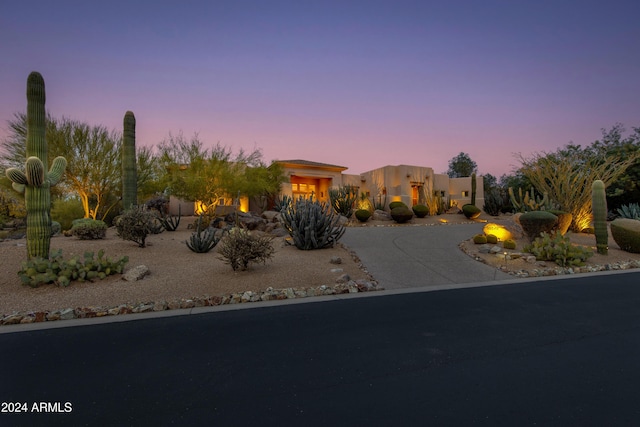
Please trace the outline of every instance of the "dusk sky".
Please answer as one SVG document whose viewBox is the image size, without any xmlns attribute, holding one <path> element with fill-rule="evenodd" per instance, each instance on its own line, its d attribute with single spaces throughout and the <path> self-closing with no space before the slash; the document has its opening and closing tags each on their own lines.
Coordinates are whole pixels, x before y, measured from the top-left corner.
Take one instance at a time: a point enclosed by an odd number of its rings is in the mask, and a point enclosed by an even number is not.
<svg viewBox="0 0 640 427">
<path fill-rule="evenodd" d="M 432 167 L 436 173 L 446 172 L 449 159 L 464 151 L 478 164 L 479 172 L 500 176 L 518 165 L 512 154 L 551 151 L 570 142 L 586 145 L 601 137 L 601 130 L 621 121 L 627 129 L 640 124 L 640 1 L 563 0 L 405 1 L 189 1 L 2 1 L 0 5 L 0 138 L 7 136 L 7 122 L 15 112 L 26 111 L 26 80 L 30 71 L 39 71 L 45 79 L 48 111 L 55 117 L 63 116 L 121 131 L 124 113 L 131 109 L 137 118 L 137 144 L 151 146 L 180 131 L 189 139 L 195 132 L 208 146 L 219 142 L 236 150 L 261 148 L 265 160 L 303 159 L 346 166 L 353 175 L 382 166 L 404 164 Z"/>
</svg>

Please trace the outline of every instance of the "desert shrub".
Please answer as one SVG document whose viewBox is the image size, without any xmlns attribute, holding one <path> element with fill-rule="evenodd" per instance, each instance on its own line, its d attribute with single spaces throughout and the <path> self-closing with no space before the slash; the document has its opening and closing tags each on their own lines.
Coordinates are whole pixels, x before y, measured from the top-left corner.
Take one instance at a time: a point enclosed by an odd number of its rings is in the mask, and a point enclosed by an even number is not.
<svg viewBox="0 0 640 427">
<path fill-rule="evenodd" d="M 51 224 L 51 236 L 53 236 L 61 233 L 62 229 L 61 230 L 61 225 L 60 223 L 56 221 L 52 221 Z"/>
<path fill-rule="evenodd" d="M 164 214 L 168 211 L 169 201 L 170 200 L 165 197 L 161 195 L 159 196 L 155 196 L 149 199 L 145 203 L 146 207 L 149 209 L 155 210 L 162 214 Z"/>
<path fill-rule="evenodd" d="M 49 259 L 35 258 L 23 262 L 21 269 L 18 274 L 23 284 L 26 284 L 32 287 L 36 287 L 42 284 L 54 283 L 60 286 L 68 286 L 71 281 L 91 281 L 95 279 L 103 279 L 107 276 L 114 274 L 121 274 L 128 261 L 127 255 L 116 260 L 112 260 L 108 258 L 104 258 L 104 250 L 98 251 L 98 258 L 94 259 L 94 252 L 85 252 L 83 261 L 76 257 L 65 261 L 62 256 L 62 251 L 59 250 L 51 254 Z"/>
<path fill-rule="evenodd" d="M 202 217 L 199 218 L 196 231 L 186 243 L 189 249 L 197 253 L 207 253 L 217 245 L 220 239 L 216 234 L 216 230 L 209 227 L 203 228 L 201 225 L 202 221 Z"/>
<path fill-rule="evenodd" d="M 495 216 L 499 216 L 501 212 L 503 205 L 503 197 L 498 189 L 493 189 L 486 194 L 485 195 L 483 209 L 488 215 Z"/>
<path fill-rule="evenodd" d="M 476 234 L 473 238 L 474 243 L 477 244 L 486 244 L 487 242 L 487 236 L 483 234 Z"/>
<path fill-rule="evenodd" d="M 274 250 L 272 243 L 272 238 L 265 236 L 255 236 L 245 229 L 234 227 L 222 241 L 218 252 L 226 263 L 231 265 L 232 269 L 235 271 L 239 269 L 246 270 L 249 262 L 260 262 L 264 263 L 273 256 Z"/>
<path fill-rule="evenodd" d="M 72 221 L 71 234 L 81 240 L 92 240 L 103 239 L 106 235 L 107 225 L 102 221 L 89 218 L 80 218 Z"/>
<path fill-rule="evenodd" d="M 392 209 L 390 213 L 391 217 L 398 223 L 405 223 L 413 218 L 413 212 L 405 205 L 403 206 L 398 206 Z"/>
<path fill-rule="evenodd" d="M 469 219 L 475 219 L 480 216 L 481 212 L 479 208 L 474 205 L 470 204 L 466 204 L 462 206 L 462 208 L 463 214 Z"/>
<path fill-rule="evenodd" d="M 558 210 L 549 210 L 549 212 L 558 217 L 557 223 L 553 231 L 556 231 L 563 235 L 567 232 L 571 224 L 572 220 L 572 214 L 564 211 Z"/>
<path fill-rule="evenodd" d="M 356 218 L 361 222 L 366 222 L 372 215 L 372 213 L 368 210 L 364 209 L 360 209 L 355 212 L 355 214 Z"/>
<path fill-rule="evenodd" d="M 619 218 L 610 223 L 611 233 L 614 240 L 622 250 L 633 253 L 640 253 L 640 221 L 628 218 Z"/>
<path fill-rule="evenodd" d="M 336 213 L 344 216 L 348 218 L 352 217 L 354 204 L 356 202 L 358 193 L 357 187 L 348 185 L 333 189 L 329 189 L 328 193 L 329 195 L 331 205 Z"/>
<path fill-rule="evenodd" d="M 570 266 L 582 266 L 588 258 L 593 255 L 593 251 L 584 247 L 571 244 L 570 240 L 568 236 L 564 236 L 559 233 L 550 234 L 544 231 L 540 236 L 535 239 L 531 244 L 524 247 L 523 250 L 535 256 L 537 260 L 552 261 L 563 267 Z"/>
<path fill-rule="evenodd" d="M 123 240 L 127 240 L 135 242 L 143 249 L 146 245 L 146 238 L 156 226 L 157 216 L 150 210 L 143 206 L 129 208 L 114 220 L 117 233 Z"/>
<path fill-rule="evenodd" d="M 319 249 L 332 246 L 341 238 L 345 231 L 345 227 L 339 224 L 339 218 L 328 205 L 319 202 L 311 198 L 307 199 L 300 197 L 281 212 L 280 220 L 283 226 L 291 236 L 296 247 L 303 250 Z"/>
<path fill-rule="evenodd" d="M 498 242 L 498 238 L 496 235 L 492 234 L 487 234 L 486 237 L 487 243 L 493 244 L 497 244 Z"/>
<path fill-rule="evenodd" d="M 549 233 L 554 230 L 558 221 L 558 217 L 550 212 L 544 211 L 530 211 L 522 214 L 519 218 L 519 222 L 525 234 L 526 234 L 531 242 L 543 232 Z"/>
<path fill-rule="evenodd" d="M 640 220 L 640 205 L 637 203 L 631 203 L 628 205 L 623 205 L 616 210 L 620 218 L 632 219 L 636 220 Z"/>
<path fill-rule="evenodd" d="M 429 209 L 427 206 L 418 204 L 412 207 L 412 209 L 417 218 L 422 218 L 426 217 L 429 213 Z"/>
<path fill-rule="evenodd" d="M 72 228 L 74 219 L 83 218 L 84 214 L 84 210 L 82 206 L 82 202 L 79 200 L 74 198 L 70 199 L 64 199 L 58 198 L 53 201 L 51 209 L 51 219 L 60 223 L 62 230 L 69 230 Z"/>
<path fill-rule="evenodd" d="M 506 249 L 515 250 L 516 248 L 516 244 L 515 240 L 511 239 L 508 239 L 503 242 L 503 248 Z"/>
<path fill-rule="evenodd" d="M 389 204 L 389 209 L 392 210 L 395 208 L 399 207 L 403 207 L 408 208 L 408 207 L 404 202 L 398 201 L 394 201 Z"/>
</svg>

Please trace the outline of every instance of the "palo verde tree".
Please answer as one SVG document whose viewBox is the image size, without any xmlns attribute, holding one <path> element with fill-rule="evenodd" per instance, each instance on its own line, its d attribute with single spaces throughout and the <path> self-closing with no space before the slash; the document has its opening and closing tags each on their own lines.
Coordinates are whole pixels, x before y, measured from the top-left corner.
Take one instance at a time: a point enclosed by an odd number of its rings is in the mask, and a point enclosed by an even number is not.
<svg viewBox="0 0 640 427">
<path fill-rule="evenodd" d="M 5 174 L 12 182 L 13 188 L 20 193 L 24 192 L 27 215 L 27 250 L 29 258 L 49 258 L 51 231 L 51 219 L 50 215 L 51 205 L 50 187 L 54 185 L 62 178 L 67 162 L 64 157 L 56 157 L 47 173 L 48 159 L 48 149 L 45 137 L 45 103 L 46 99 L 44 78 L 37 72 L 32 72 L 27 78 L 27 116 L 26 159 L 24 171 L 16 168 L 7 168 Z"/>
</svg>

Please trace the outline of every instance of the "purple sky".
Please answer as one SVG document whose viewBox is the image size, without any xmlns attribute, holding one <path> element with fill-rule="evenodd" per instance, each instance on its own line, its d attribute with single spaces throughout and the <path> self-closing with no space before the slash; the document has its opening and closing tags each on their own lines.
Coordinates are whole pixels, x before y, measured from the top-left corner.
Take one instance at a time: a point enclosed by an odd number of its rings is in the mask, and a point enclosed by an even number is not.
<svg viewBox="0 0 640 427">
<path fill-rule="evenodd" d="M 449 160 L 463 150 L 477 162 L 480 172 L 499 176 L 517 165 L 513 152 L 551 151 L 569 142 L 586 145 L 602 136 L 600 130 L 621 122 L 628 128 L 640 125 L 640 1 L 563 0 L 385 1 L 188 1 L 3 1 L 0 7 L 0 139 L 6 135 L 6 122 L 16 112 L 26 110 L 25 86 L 29 71 L 41 71 L 47 87 L 47 109 L 56 117 L 67 117 L 120 130 L 125 111 L 132 110 L 137 117 L 137 144 L 155 145 L 170 133 L 191 137 L 196 131 L 206 144 L 220 143 L 238 149 L 262 148 L 265 160 L 298 158 L 342 165 L 354 174 L 389 164 L 407 164 L 433 167 L 436 173 L 446 172 Z"/>
</svg>

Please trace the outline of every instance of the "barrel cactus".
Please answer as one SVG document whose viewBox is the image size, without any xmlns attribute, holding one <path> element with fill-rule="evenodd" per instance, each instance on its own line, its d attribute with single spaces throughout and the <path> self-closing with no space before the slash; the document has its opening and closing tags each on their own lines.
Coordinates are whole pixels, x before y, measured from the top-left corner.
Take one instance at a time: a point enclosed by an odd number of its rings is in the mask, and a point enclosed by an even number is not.
<svg viewBox="0 0 640 427">
<path fill-rule="evenodd" d="M 137 205 L 137 183 L 136 160 L 135 135 L 135 129 L 136 121 L 133 112 L 127 111 L 124 117 L 123 145 L 122 150 L 122 197 L 123 209 L 125 210 Z"/>
<path fill-rule="evenodd" d="M 50 187 L 58 183 L 63 176 L 67 163 L 65 157 L 56 157 L 47 173 L 46 168 L 48 164 L 48 151 L 45 136 L 45 123 L 46 119 L 45 104 L 46 99 L 44 79 L 40 73 L 32 71 L 27 80 L 27 131 L 26 154 L 27 158 L 24 172 L 16 168 L 8 168 L 5 173 L 11 181 L 14 189 L 25 194 L 25 204 L 27 212 L 27 248 L 28 258 L 49 258 L 51 231 L 51 204 Z"/>
<path fill-rule="evenodd" d="M 604 182 L 600 180 L 595 180 L 592 185 L 592 207 L 594 222 L 594 231 L 596 239 L 596 243 L 597 253 L 605 255 L 608 253 L 608 234 L 606 218 L 607 218 L 607 206 Z"/>
<path fill-rule="evenodd" d="M 532 241 L 538 237 L 543 232 L 548 233 L 552 232 L 556 227 L 558 222 L 558 217 L 555 215 L 547 211 L 532 211 L 522 214 L 519 218 L 519 222 L 530 241 Z"/>
</svg>

